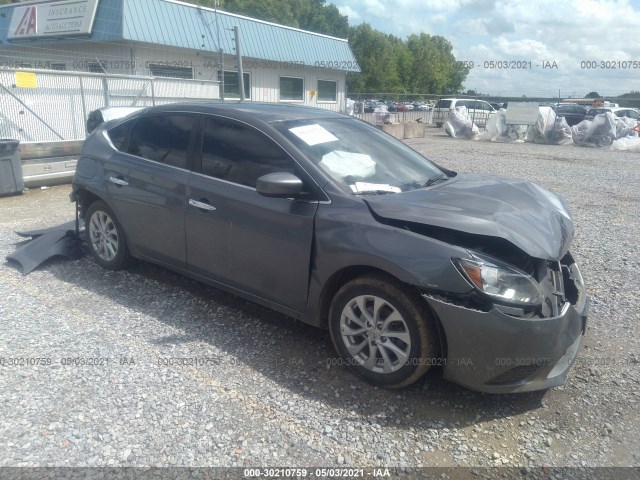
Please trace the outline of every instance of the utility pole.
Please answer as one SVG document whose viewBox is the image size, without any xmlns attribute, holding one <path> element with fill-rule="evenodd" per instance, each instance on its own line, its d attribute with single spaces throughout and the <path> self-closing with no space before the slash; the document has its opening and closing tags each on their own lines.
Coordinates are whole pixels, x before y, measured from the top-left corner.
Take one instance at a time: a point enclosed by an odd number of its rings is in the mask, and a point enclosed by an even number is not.
<svg viewBox="0 0 640 480">
<path fill-rule="evenodd" d="M 216 27 L 217 41 L 217 45 L 219 49 L 219 57 L 220 79 L 220 98 L 223 103 L 225 99 L 224 88 L 225 81 L 224 80 L 224 52 L 222 46 L 220 42 L 220 29 L 218 19 L 218 11 L 217 13 L 218 5 L 218 0 L 215 0 L 215 17 Z"/>
<path fill-rule="evenodd" d="M 234 33 L 236 49 L 236 57 L 238 74 L 240 94 L 240 100 L 241 102 L 245 100 L 244 81 L 242 59 L 241 46 L 239 26 L 235 25 L 234 28 Z"/>
</svg>

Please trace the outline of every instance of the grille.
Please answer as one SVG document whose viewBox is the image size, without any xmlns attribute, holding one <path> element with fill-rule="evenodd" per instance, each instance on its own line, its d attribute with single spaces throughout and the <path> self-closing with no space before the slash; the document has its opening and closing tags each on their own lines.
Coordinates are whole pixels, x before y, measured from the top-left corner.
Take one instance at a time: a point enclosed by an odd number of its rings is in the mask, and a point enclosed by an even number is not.
<svg viewBox="0 0 640 480">
<path fill-rule="evenodd" d="M 538 365 L 524 365 L 509 370 L 503 373 L 486 383 L 486 385 L 505 385 L 518 383 L 533 375 L 541 367 Z"/>
</svg>

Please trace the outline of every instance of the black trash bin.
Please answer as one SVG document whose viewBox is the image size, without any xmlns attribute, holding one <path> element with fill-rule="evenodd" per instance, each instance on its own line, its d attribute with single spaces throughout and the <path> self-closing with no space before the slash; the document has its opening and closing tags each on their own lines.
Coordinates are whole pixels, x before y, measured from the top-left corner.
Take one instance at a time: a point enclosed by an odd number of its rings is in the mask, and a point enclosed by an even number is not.
<svg viewBox="0 0 640 480">
<path fill-rule="evenodd" d="M 14 195 L 22 193 L 24 188 L 24 184 L 19 145 L 19 140 L 5 139 L 0 139 L 0 196 Z"/>
</svg>

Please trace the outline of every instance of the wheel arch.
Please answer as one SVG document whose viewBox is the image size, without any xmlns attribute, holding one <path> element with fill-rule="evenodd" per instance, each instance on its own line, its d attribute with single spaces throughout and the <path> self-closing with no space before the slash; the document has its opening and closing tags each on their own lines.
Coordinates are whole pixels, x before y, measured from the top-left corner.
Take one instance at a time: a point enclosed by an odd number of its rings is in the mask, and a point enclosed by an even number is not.
<svg viewBox="0 0 640 480">
<path fill-rule="evenodd" d="M 90 205 L 96 201 L 101 201 L 107 203 L 104 199 L 95 193 L 83 187 L 79 187 L 74 190 L 74 195 L 80 209 L 80 217 L 85 219 L 86 212 Z"/>
</svg>

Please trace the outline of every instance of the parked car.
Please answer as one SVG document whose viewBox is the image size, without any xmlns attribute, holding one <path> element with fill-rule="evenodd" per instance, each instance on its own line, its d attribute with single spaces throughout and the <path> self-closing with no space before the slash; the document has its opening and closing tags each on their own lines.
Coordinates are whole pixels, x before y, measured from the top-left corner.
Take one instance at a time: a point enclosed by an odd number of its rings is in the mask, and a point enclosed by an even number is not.
<svg viewBox="0 0 640 480">
<path fill-rule="evenodd" d="M 580 271 L 569 251 L 575 229 L 563 198 L 530 182 L 487 175 L 457 173 L 434 164 L 398 140 L 363 121 L 326 110 L 251 102 L 234 104 L 174 104 L 152 107 L 100 126 L 85 141 L 74 178 L 72 195 L 85 222 L 89 248 L 97 264 L 114 271 L 126 267 L 131 257 L 153 262 L 319 327 L 328 328 L 340 363 L 377 386 L 400 387 L 413 383 L 433 365 L 442 365 L 445 378 L 474 389 L 498 393 L 546 389 L 564 383 L 586 329 L 588 298 Z"/>
<path fill-rule="evenodd" d="M 581 105 L 569 104 L 560 104 L 552 106 L 558 116 L 564 117 L 570 127 L 577 124 L 584 120 L 588 110 L 587 108 Z"/>
<path fill-rule="evenodd" d="M 432 107 L 428 104 L 422 103 L 414 103 L 413 105 L 415 110 L 422 111 L 429 111 L 431 108 Z"/>
<path fill-rule="evenodd" d="M 594 115 L 605 113 L 609 111 L 618 117 L 626 117 L 631 118 L 637 121 L 640 121 L 640 112 L 636 109 L 632 108 L 616 107 L 601 107 L 589 109 L 584 118 L 591 120 L 596 116 Z"/>
<path fill-rule="evenodd" d="M 377 105 L 377 103 L 372 101 L 367 101 L 365 102 L 364 103 L 364 113 L 373 113 Z"/>
<path fill-rule="evenodd" d="M 395 112 L 396 110 L 396 103 L 394 102 L 388 101 L 384 101 L 386 102 L 382 102 L 386 105 L 388 111 L 391 112 Z"/>
<path fill-rule="evenodd" d="M 436 126 L 441 127 L 448 119 L 449 113 L 457 108 L 466 107 L 470 119 L 478 126 L 485 126 L 491 116 L 495 115 L 495 110 L 488 102 L 481 100 L 447 98 L 445 98 L 438 101 L 434 107 L 432 121 Z"/>
</svg>

